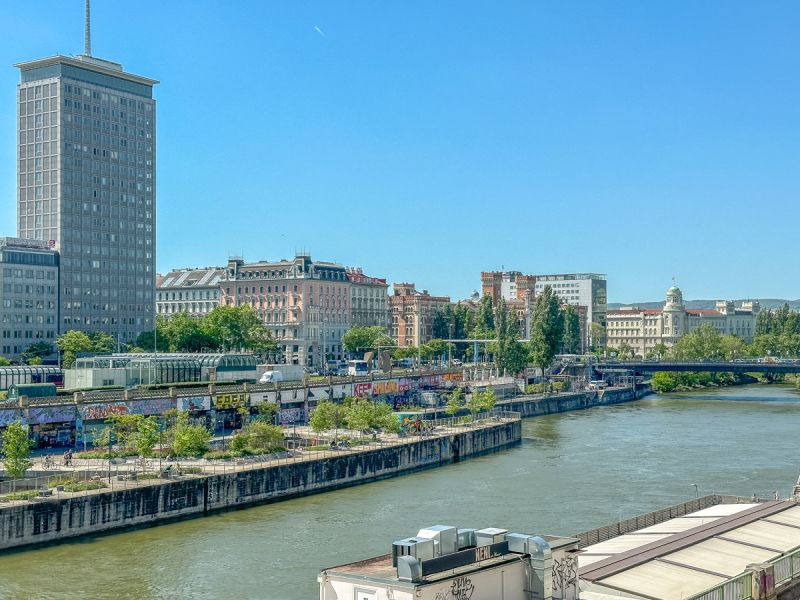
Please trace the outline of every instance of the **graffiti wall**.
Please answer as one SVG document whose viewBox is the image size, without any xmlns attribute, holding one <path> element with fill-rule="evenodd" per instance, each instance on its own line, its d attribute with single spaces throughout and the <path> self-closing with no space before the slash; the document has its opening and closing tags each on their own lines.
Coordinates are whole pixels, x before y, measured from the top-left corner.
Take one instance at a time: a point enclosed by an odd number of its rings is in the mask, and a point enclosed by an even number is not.
<svg viewBox="0 0 800 600">
<path fill-rule="evenodd" d="M 287 409 L 281 409 L 278 413 L 279 422 L 284 425 L 296 423 L 303 423 L 306 419 L 306 414 L 304 409 L 300 408 L 291 408 Z"/>
<path fill-rule="evenodd" d="M 207 411 L 211 409 L 211 396 L 193 396 L 191 397 L 178 397 L 176 407 L 178 411 L 187 412 Z"/>
<path fill-rule="evenodd" d="M 114 414 L 126 414 L 128 410 L 127 405 L 123 402 L 111 402 L 113 403 L 91 404 L 80 408 L 80 416 L 85 421 L 104 420 Z"/>
<path fill-rule="evenodd" d="M 56 406 L 31 408 L 27 410 L 27 423 L 33 424 L 61 423 L 74 421 L 78 416 L 76 408 L 73 404 L 66 406 Z"/>
<path fill-rule="evenodd" d="M 127 402 L 128 412 L 132 414 L 151 415 L 161 414 L 166 411 L 175 408 L 175 406 L 170 398 L 156 398 L 154 399 L 150 399 Z"/>
<path fill-rule="evenodd" d="M 234 409 L 242 408 L 247 406 L 248 398 L 248 394 L 242 393 L 236 393 L 232 394 L 221 394 L 214 397 L 213 402 L 214 406 L 217 410 Z"/>
</svg>

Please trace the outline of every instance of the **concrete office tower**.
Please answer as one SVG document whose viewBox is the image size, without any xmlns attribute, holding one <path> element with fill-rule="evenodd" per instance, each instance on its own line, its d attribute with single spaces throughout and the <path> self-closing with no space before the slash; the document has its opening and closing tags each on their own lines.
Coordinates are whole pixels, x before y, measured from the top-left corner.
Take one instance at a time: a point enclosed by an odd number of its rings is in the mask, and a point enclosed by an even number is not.
<svg viewBox="0 0 800 600">
<path fill-rule="evenodd" d="M 156 237 L 156 174 L 155 103 L 151 93 L 157 81 L 125 72 L 120 64 L 90 56 L 87 1 L 86 53 L 73 58 L 60 55 L 16 64 L 21 73 L 18 96 L 18 238 L 42 240 L 60 252 L 60 305 L 59 330 L 105 331 L 124 343 L 133 341 L 140 332 L 153 329 Z"/>
</svg>

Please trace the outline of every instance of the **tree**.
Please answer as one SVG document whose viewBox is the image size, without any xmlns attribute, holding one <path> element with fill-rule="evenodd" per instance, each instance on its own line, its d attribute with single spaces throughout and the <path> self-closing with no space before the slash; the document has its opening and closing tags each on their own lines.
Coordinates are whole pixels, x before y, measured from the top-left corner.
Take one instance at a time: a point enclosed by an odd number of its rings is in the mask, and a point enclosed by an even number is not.
<svg viewBox="0 0 800 600">
<path fill-rule="evenodd" d="M 460 412 L 465 406 L 463 388 L 457 386 L 449 395 L 445 409 L 445 412 L 451 416 L 454 416 Z"/>
<path fill-rule="evenodd" d="M 450 348 L 450 345 L 442 339 L 432 339 L 421 347 L 421 355 L 426 358 L 436 358 L 445 356 Z"/>
<path fill-rule="evenodd" d="M 581 352 L 581 342 L 580 321 L 579 316 L 572 305 L 568 304 L 564 307 L 562 318 L 563 322 L 562 351 L 563 354 L 576 354 Z"/>
<path fill-rule="evenodd" d="M 221 348 L 231 350 L 244 350 L 269 354 L 274 354 L 277 349 L 277 344 L 254 309 L 248 305 L 239 306 L 217 306 L 201 320 L 201 330 L 209 341 L 213 342 L 215 348 Z"/>
<path fill-rule="evenodd" d="M 24 477 L 25 473 L 34 463 L 30 458 L 33 442 L 28 438 L 27 429 L 19 422 L 12 422 L 8 426 L 2 436 L 2 451 L 3 461 L 6 473 L 11 479 L 19 479 Z"/>
<path fill-rule="evenodd" d="M 493 344 L 491 349 L 494 355 L 497 366 L 500 371 L 515 374 L 523 370 L 528 362 L 528 352 L 524 345 L 518 340 L 518 329 L 515 316 L 510 313 L 504 300 L 500 298 L 495 311 L 494 320 L 497 338 L 497 342 Z"/>
<path fill-rule="evenodd" d="M 494 332 L 495 328 L 493 300 L 491 296 L 485 295 L 481 298 L 475 317 L 475 322 L 474 326 L 477 331 L 488 333 Z"/>
<path fill-rule="evenodd" d="M 675 358 L 685 360 L 720 359 L 723 358 L 722 340 L 722 334 L 712 325 L 707 323 L 700 326 L 692 332 L 686 334 L 680 338 L 673 348 L 672 353 Z"/>
<path fill-rule="evenodd" d="M 369 350 L 374 348 L 378 339 L 385 335 L 385 329 L 379 326 L 356 326 L 348 330 L 342 337 L 342 343 L 347 351 L 363 357 L 364 353 Z"/>
<path fill-rule="evenodd" d="M 533 311 L 530 340 L 529 346 L 532 362 L 541 368 L 543 374 L 553 360 L 561 342 L 563 328 L 561 318 L 558 299 L 550 286 L 545 286 L 542 292 L 537 296 Z"/>
<path fill-rule="evenodd" d="M 444 339 L 450 337 L 451 335 L 450 329 L 453 324 L 454 316 L 452 306 L 448 304 L 443 307 L 438 309 L 434 315 L 431 324 L 431 337 Z"/>
<path fill-rule="evenodd" d="M 606 348 L 606 328 L 597 323 L 591 323 L 590 328 L 590 338 L 592 349 L 595 351 L 600 351 Z"/>
<path fill-rule="evenodd" d="M 134 442 L 134 447 L 137 455 L 147 457 L 151 456 L 160 436 L 160 425 L 154 416 L 140 418 L 137 424 L 136 431 L 133 438 Z"/>
<path fill-rule="evenodd" d="M 281 427 L 262 422 L 256 421 L 247 426 L 245 431 L 248 438 L 248 447 L 257 450 L 275 450 L 284 447 L 284 435 Z"/>
<path fill-rule="evenodd" d="M 172 448 L 175 455 L 180 457 L 191 456 L 200 456 L 208 450 L 208 445 L 212 437 L 209 431 L 203 425 L 189 425 L 188 414 L 184 412 L 179 412 L 176 416 L 175 422 L 172 434 Z"/>
<path fill-rule="evenodd" d="M 55 342 L 62 354 L 62 363 L 65 368 L 72 368 L 78 353 L 88 352 L 92 352 L 94 348 L 93 342 L 86 333 L 70 330 L 58 337 Z"/>
<path fill-rule="evenodd" d="M 357 430 L 362 432 L 368 429 L 372 426 L 374 419 L 373 402 L 367 399 L 357 399 L 349 405 L 346 410 L 345 420 L 348 428 Z"/>
<path fill-rule="evenodd" d="M 491 411 L 494 407 L 496 403 L 497 399 L 495 394 L 491 387 L 490 387 L 485 390 L 479 394 L 479 402 L 481 410 Z"/>
<path fill-rule="evenodd" d="M 338 436 L 338 431 L 342 426 L 345 420 L 346 412 L 346 407 L 341 404 L 334 403 L 328 400 L 322 400 L 317 404 L 316 408 L 312 411 L 309 422 L 312 429 L 316 432 L 321 433 L 333 429 L 335 430 L 334 441 Z"/>
<path fill-rule="evenodd" d="M 161 327 L 159 323 L 158 330 L 159 336 L 163 336 L 168 345 L 169 351 L 174 352 L 201 352 L 205 349 L 218 347 L 216 341 L 202 328 L 202 320 L 192 316 L 186 311 L 172 315 Z"/>
<path fill-rule="evenodd" d="M 22 360 L 28 364 L 41 364 L 44 358 L 47 358 L 55 353 L 55 349 L 52 344 L 45 342 L 36 342 L 28 346 L 21 356 Z M 37 358 L 39 362 L 32 362 Z"/>
<path fill-rule="evenodd" d="M 397 417 L 393 412 L 392 408 L 387 402 L 378 402 L 373 405 L 373 419 L 372 426 L 385 431 L 395 433 L 400 430 L 400 423 Z"/>
<path fill-rule="evenodd" d="M 474 389 L 467 400 L 467 407 L 471 414 L 473 423 L 476 419 L 476 415 L 481 409 L 482 405 L 481 392 Z"/>
<path fill-rule="evenodd" d="M 278 404 L 274 402 L 265 402 L 257 405 L 257 409 L 258 415 L 255 417 L 256 421 L 264 422 L 270 424 L 275 424 L 275 418 L 279 410 Z"/>
<path fill-rule="evenodd" d="M 108 354 L 113 352 L 117 349 L 118 343 L 116 339 L 107 333 L 98 331 L 90 333 L 88 336 L 91 342 L 91 347 L 90 351 L 97 354 Z"/>
</svg>

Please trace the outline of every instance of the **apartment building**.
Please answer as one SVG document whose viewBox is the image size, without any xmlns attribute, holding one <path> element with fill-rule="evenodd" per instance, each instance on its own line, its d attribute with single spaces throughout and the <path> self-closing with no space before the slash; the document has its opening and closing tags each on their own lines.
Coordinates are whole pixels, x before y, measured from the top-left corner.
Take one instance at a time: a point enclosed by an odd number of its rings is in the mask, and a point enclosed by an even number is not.
<svg viewBox="0 0 800 600">
<path fill-rule="evenodd" d="M 418 347 L 432 339 L 432 325 L 435 314 L 450 303 L 450 296 L 432 296 L 427 290 L 417 291 L 414 283 L 394 283 L 393 288 L 393 293 L 389 298 L 389 307 L 392 320 L 390 334 L 398 346 L 407 346 Z"/>
<path fill-rule="evenodd" d="M 387 291 L 388 287 L 386 279 L 366 276 L 361 268 L 346 269 L 347 278 L 351 285 L 350 290 L 351 295 L 350 306 L 351 315 L 350 320 L 350 326 L 378 326 L 388 329 L 389 316 Z"/>
<path fill-rule="evenodd" d="M 156 275 L 156 304 L 157 314 L 166 317 L 182 312 L 186 312 L 192 316 L 199 317 L 205 316 L 220 304 L 220 283 L 225 273 L 225 267 L 206 267 L 202 268 L 186 268 L 173 270 L 165 275 Z"/>
<path fill-rule="evenodd" d="M 607 320 L 607 344 L 609 348 L 618 350 L 626 346 L 630 348 L 635 356 L 643 357 L 652 352 L 657 345 L 662 344 L 668 348 L 674 346 L 681 337 L 704 324 L 710 324 L 722 334 L 738 336 L 748 343 L 752 341 L 755 331 L 756 319 L 761 307 L 757 301 L 742 302 L 739 307 L 735 307 L 733 301 L 716 301 L 714 309 L 687 309 L 684 303 L 682 291 L 674 285 L 666 292 L 666 300 L 663 308 L 649 309 L 630 307 L 608 311 Z"/>
</svg>

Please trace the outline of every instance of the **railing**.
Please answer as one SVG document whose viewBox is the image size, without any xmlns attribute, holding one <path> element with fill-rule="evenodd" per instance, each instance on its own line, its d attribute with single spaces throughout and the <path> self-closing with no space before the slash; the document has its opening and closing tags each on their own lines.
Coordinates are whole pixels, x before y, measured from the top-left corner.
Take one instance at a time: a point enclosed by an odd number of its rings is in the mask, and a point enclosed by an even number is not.
<svg viewBox="0 0 800 600">
<path fill-rule="evenodd" d="M 218 393 L 234 393 L 273 391 L 277 388 L 281 391 L 308 388 L 317 388 L 349 383 L 361 383 L 391 379 L 399 377 L 417 377 L 454 372 L 461 372 L 461 370 L 448 367 L 432 367 L 412 371 L 396 370 L 391 374 L 387 373 L 377 376 L 370 375 L 362 376 L 330 377 L 316 381 L 284 381 L 279 383 L 261 384 L 256 383 L 240 384 L 224 382 L 198 382 L 197 386 L 180 386 L 175 388 L 176 397 L 205 395 L 209 395 L 209 385 L 214 385 Z M 66 405 L 75 403 L 74 394 L 79 394 L 81 403 L 104 402 L 121 400 L 127 390 L 129 400 L 163 398 L 169 395 L 169 386 L 156 389 L 104 390 L 76 390 L 68 396 L 44 397 L 27 397 L 28 406 Z M 0 404 L 0 408 L 18 408 L 18 400 L 2 400 Z"/>
<path fill-rule="evenodd" d="M 800 577 L 800 548 L 792 552 L 773 561 L 775 582 L 776 587 L 781 584 Z"/>
<path fill-rule="evenodd" d="M 739 503 L 762 502 L 760 498 L 719 495 L 707 495 L 694 500 L 675 505 L 656 511 L 636 516 L 619 522 L 576 534 L 572 536 L 580 540 L 579 546 L 584 547 L 614 538 L 637 530 L 664 522 L 673 518 L 679 517 L 713 506 L 723 503 Z"/>
<path fill-rule="evenodd" d="M 213 460 L 190 458 L 181 459 L 137 458 L 87 459 L 73 458 L 71 466 L 59 462 L 52 466 L 54 473 L 42 474 L 44 458 L 38 458 L 32 470 L 40 469 L 36 475 L 22 479 L 0 481 L 0 508 L 21 502 L 36 502 L 51 499 L 69 498 L 159 484 L 172 479 L 236 473 L 242 471 L 299 463 L 401 446 L 432 438 L 493 426 L 503 422 L 519 421 L 522 417 L 518 412 L 498 411 L 479 413 L 475 422 L 469 417 L 456 417 L 423 421 L 421 431 L 388 437 L 378 435 L 371 437 L 360 432 L 340 430 L 337 436 L 331 431 L 313 441 L 325 443 L 310 446 L 308 438 L 301 438 L 301 444 L 290 438 L 286 443 L 295 447 L 289 451 L 228 459 Z M 355 439 L 351 442 L 341 442 L 347 438 L 347 434 Z M 329 444 L 328 441 L 340 440 L 338 444 Z"/>
<path fill-rule="evenodd" d="M 685 600 L 750 600 L 752 597 L 752 573 L 747 572 L 733 578 L 725 582 L 690 597 Z"/>
</svg>

